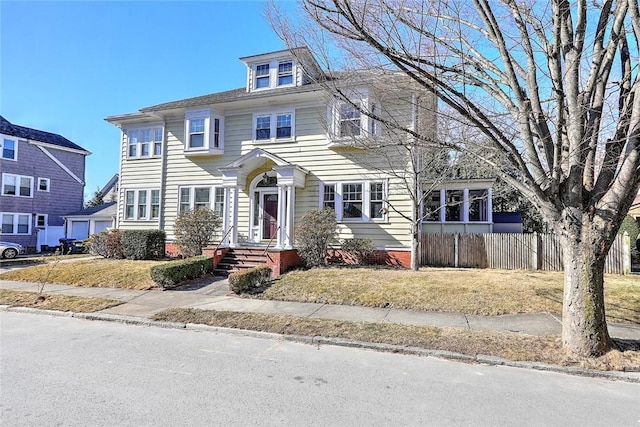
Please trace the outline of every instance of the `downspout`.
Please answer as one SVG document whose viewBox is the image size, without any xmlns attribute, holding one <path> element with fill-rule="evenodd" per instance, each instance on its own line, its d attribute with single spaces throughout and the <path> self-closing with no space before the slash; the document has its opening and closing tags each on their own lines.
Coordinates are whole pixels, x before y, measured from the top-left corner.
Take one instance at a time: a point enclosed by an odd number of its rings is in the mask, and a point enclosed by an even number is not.
<svg viewBox="0 0 640 427">
<path fill-rule="evenodd" d="M 163 134 L 162 149 L 161 164 L 160 197 L 160 209 L 158 223 L 159 230 L 164 230 L 165 226 L 165 212 L 164 205 L 165 207 L 166 184 L 166 166 L 167 160 L 168 142 L 166 136 L 166 120 L 163 119 Z"/>
</svg>

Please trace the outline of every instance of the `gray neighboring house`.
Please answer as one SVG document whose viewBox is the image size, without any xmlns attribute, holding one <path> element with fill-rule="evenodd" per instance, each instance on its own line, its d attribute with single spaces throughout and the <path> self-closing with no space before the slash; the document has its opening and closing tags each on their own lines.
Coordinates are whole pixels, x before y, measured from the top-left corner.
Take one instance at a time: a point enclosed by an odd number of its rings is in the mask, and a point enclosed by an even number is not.
<svg viewBox="0 0 640 427">
<path fill-rule="evenodd" d="M 64 236 L 64 214 L 81 210 L 83 206 L 85 179 L 85 158 L 90 152 L 60 135 L 13 124 L 0 115 L 0 219 L 1 223 L 0 240 L 18 243 L 26 247 L 31 251 L 39 251 L 42 245 L 58 245 L 57 239 Z"/>
<path fill-rule="evenodd" d="M 83 240 L 87 238 L 92 234 L 98 233 L 114 227 L 117 213 L 117 202 L 113 201 L 68 214 L 64 216 L 65 222 L 65 233 L 67 238 L 72 238 L 78 240 Z"/>
</svg>

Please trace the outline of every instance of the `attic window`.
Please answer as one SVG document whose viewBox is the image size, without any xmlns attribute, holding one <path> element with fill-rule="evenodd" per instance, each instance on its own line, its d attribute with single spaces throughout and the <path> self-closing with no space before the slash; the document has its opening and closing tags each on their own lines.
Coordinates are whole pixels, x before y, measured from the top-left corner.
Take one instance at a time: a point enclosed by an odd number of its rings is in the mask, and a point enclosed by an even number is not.
<svg viewBox="0 0 640 427">
<path fill-rule="evenodd" d="M 262 64 L 256 66 L 256 89 L 267 88 L 270 86 L 269 77 L 269 64 Z"/>
<path fill-rule="evenodd" d="M 292 61 L 283 61 L 278 64 L 278 86 L 293 84 L 293 65 Z"/>
</svg>

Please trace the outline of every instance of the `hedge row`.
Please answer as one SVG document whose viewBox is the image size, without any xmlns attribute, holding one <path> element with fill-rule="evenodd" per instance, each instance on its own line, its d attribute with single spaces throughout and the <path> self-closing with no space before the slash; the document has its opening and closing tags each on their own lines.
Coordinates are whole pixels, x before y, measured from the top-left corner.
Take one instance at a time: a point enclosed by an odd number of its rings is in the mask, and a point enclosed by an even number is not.
<svg viewBox="0 0 640 427">
<path fill-rule="evenodd" d="M 88 240 L 89 253 L 100 255 L 107 258 L 120 259 L 124 258 L 134 260 L 141 260 L 156 259 L 164 257 L 165 253 L 165 241 L 166 235 L 164 231 L 160 230 L 119 230 L 116 229 L 93 234 Z"/>
<path fill-rule="evenodd" d="M 270 267 L 266 266 L 262 266 L 258 267 L 254 267 L 246 270 L 235 272 L 229 275 L 228 279 L 232 291 L 237 294 L 247 293 L 251 293 L 261 289 L 271 281 L 271 275 L 272 271 Z"/>
<path fill-rule="evenodd" d="M 170 289 L 175 287 L 183 281 L 197 278 L 213 271 L 213 258 L 209 256 L 197 256 L 181 260 L 172 261 L 157 265 L 152 267 L 150 271 L 152 280 L 165 289 Z"/>
</svg>

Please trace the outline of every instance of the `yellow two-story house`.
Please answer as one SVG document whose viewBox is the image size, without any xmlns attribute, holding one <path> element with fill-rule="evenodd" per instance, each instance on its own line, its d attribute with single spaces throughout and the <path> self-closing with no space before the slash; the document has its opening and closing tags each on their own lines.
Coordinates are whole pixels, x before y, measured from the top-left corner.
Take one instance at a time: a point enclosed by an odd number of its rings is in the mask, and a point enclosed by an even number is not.
<svg viewBox="0 0 640 427">
<path fill-rule="evenodd" d="M 411 93 L 398 88 L 382 96 L 364 80 L 351 80 L 349 91 L 359 98 L 352 103 L 338 100 L 327 91 L 326 75 L 307 48 L 297 48 L 240 58 L 247 70 L 246 87 L 142 108 L 139 112 L 107 117 L 108 121 L 121 129 L 121 158 L 117 229 L 158 228 L 167 231 L 167 251 L 175 253 L 176 249 L 172 244 L 174 222 L 180 211 L 206 207 L 215 210 L 222 217 L 221 248 L 266 247 L 274 254 L 295 252 L 295 228 L 306 211 L 319 208 L 335 209 L 341 239 L 355 237 L 372 239 L 382 260 L 405 266 L 410 265 L 412 223 L 398 213 L 404 212 L 411 216 L 411 201 L 406 192 L 406 179 L 401 172 L 408 166 L 408 159 L 389 161 L 387 154 L 376 157 L 375 150 L 355 148 L 353 142 L 361 138 L 384 138 L 389 130 L 360 110 L 395 115 L 394 120 L 406 127 L 415 126 L 418 119 L 410 104 Z M 490 231 L 490 208 L 486 207 L 480 223 L 480 231 Z M 458 226 L 463 223 L 463 208 L 459 208 Z M 441 203 L 446 203 L 447 193 L 442 190 Z M 435 120 L 421 120 L 434 126 Z M 282 262 L 283 269 L 293 261 Z"/>
</svg>

